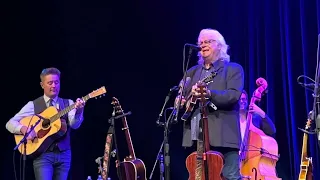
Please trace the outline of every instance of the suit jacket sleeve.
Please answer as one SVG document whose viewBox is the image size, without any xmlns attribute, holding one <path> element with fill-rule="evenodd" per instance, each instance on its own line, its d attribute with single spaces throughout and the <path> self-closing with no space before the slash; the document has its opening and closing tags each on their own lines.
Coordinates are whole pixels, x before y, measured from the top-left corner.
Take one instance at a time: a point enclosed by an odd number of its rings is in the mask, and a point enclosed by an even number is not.
<svg viewBox="0 0 320 180">
<path fill-rule="evenodd" d="M 276 129 L 274 124 L 272 120 L 271 120 L 267 114 L 266 114 L 265 118 L 262 118 L 259 116 L 261 119 L 260 123 L 261 129 L 265 134 L 271 136 L 275 134 L 276 133 Z"/>
<path fill-rule="evenodd" d="M 226 81 L 227 81 L 227 88 L 224 90 L 210 90 L 211 92 L 211 97 L 212 103 L 214 103 L 218 108 L 222 106 L 224 107 L 228 106 L 233 105 L 238 102 L 242 92 L 244 84 L 244 75 L 242 66 L 238 64 L 234 63 L 228 65 Z"/>
</svg>

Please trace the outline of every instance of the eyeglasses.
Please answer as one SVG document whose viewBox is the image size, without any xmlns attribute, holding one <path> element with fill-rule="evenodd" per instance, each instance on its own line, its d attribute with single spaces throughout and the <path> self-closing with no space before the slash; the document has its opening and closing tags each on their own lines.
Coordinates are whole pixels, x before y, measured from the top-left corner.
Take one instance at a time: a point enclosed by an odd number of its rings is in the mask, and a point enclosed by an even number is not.
<svg viewBox="0 0 320 180">
<path fill-rule="evenodd" d="M 216 42 L 216 40 L 212 39 L 208 39 L 210 40 L 200 41 L 202 42 L 197 42 L 197 45 L 200 46 L 204 44 L 207 45 L 211 43 Z"/>
</svg>

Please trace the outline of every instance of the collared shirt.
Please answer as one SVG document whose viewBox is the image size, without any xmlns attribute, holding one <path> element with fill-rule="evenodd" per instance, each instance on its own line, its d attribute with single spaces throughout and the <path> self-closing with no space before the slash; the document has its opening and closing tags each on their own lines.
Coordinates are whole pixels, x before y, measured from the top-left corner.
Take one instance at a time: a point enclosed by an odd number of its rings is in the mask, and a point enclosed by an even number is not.
<svg viewBox="0 0 320 180">
<path fill-rule="evenodd" d="M 34 115 L 34 105 L 33 101 L 29 101 L 24 107 L 7 122 L 6 127 L 8 131 L 14 134 L 21 134 L 20 130 L 23 125 L 20 124 L 19 121 L 24 118 L 30 116 Z M 70 127 L 74 129 L 75 129 L 79 128 L 83 120 L 83 110 L 80 114 L 75 108 L 68 113 L 68 117 L 69 121 L 68 122 Z M 53 106 L 55 106 L 58 110 L 59 108 L 59 106 L 58 97 L 57 97 L 53 99 Z M 49 102 L 50 98 L 45 95 L 43 96 L 46 103 L 47 107 L 49 107 Z M 69 105 L 75 104 L 74 103 L 74 101 L 69 99 Z"/>
</svg>

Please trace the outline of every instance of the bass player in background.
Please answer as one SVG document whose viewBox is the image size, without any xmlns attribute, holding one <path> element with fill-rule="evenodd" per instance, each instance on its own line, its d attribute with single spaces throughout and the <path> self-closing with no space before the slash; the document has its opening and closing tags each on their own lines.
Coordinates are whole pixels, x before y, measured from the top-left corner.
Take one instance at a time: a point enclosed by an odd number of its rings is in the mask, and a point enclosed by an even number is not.
<svg viewBox="0 0 320 180">
<path fill-rule="evenodd" d="M 83 120 L 83 112 L 85 103 L 82 99 L 78 98 L 76 101 L 75 108 L 62 118 L 68 122 L 68 126 L 67 131 L 64 136 L 63 136 L 49 147 L 48 150 L 33 160 L 33 166 L 36 180 L 67 180 L 68 175 L 71 164 L 70 130 L 70 128 L 75 129 L 79 128 Z M 47 68 L 42 71 L 40 75 L 41 82 L 39 83 L 44 91 L 44 95 L 32 101 L 30 101 L 13 117 L 7 122 L 6 127 L 8 131 L 14 134 L 26 134 L 27 127 L 19 123 L 20 120 L 26 117 L 41 113 L 43 111 L 50 106 L 54 106 L 58 109 L 63 109 L 68 106 L 75 103 L 72 100 L 64 99 L 58 97 L 60 89 L 60 71 L 55 68 Z M 34 131 L 29 134 L 27 139 L 31 140 L 37 137 Z"/>
<path fill-rule="evenodd" d="M 249 111 L 248 108 L 248 95 L 247 93 L 244 89 L 241 95 L 239 103 L 240 107 L 240 120 L 241 138 L 243 141 L 244 134 L 246 129 L 247 121 L 247 116 L 248 112 L 252 112 L 253 113 L 252 122 L 254 126 L 262 130 L 265 134 L 269 136 L 273 136 L 276 132 L 276 129 L 274 124 L 270 118 L 267 115 L 260 107 L 255 104 L 249 105 Z"/>
<path fill-rule="evenodd" d="M 225 165 L 223 166 L 222 173 L 227 180 L 237 180 L 241 179 L 239 167 L 239 156 L 238 152 L 240 147 L 240 142 L 241 138 L 239 126 L 239 103 L 238 103 L 244 84 L 244 75 L 242 66 L 236 63 L 232 63 L 228 54 L 227 55 L 228 46 L 225 41 L 223 36 L 216 30 L 212 29 L 202 29 L 198 38 L 198 44 L 201 48 L 199 55 L 198 65 L 191 67 L 187 72 L 187 77 L 190 77 L 191 81 L 185 88 L 182 94 L 182 99 L 181 104 L 184 105 L 188 99 L 185 99 L 190 92 L 195 96 L 199 96 L 199 90 L 196 83 L 201 79 L 209 75 L 214 71 L 217 71 L 217 75 L 213 79 L 206 90 L 206 95 L 209 99 L 217 108 L 217 111 L 208 106 L 209 142 L 213 151 L 217 151 L 224 155 Z M 199 108 L 192 113 L 190 121 L 186 121 L 184 126 L 182 147 L 193 147 L 191 148 L 187 148 L 188 155 L 196 149 L 197 132 L 199 128 L 200 112 Z M 179 101 L 179 96 L 175 100 L 176 106 Z"/>
</svg>

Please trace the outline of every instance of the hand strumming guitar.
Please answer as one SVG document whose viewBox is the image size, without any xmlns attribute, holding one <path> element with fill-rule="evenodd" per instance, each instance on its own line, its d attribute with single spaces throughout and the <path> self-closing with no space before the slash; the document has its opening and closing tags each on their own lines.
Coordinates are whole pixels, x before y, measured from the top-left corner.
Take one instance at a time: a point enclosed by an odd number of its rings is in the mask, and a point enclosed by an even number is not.
<svg viewBox="0 0 320 180">
<path fill-rule="evenodd" d="M 176 107 L 178 107 L 179 103 L 180 100 L 180 109 L 183 107 L 186 101 L 187 100 L 183 97 L 185 96 L 180 96 L 180 95 L 176 97 L 174 105 Z M 180 99 L 181 97 L 181 101 Z"/>
<path fill-rule="evenodd" d="M 27 132 L 28 131 L 29 133 L 30 129 L 30 126 L 29 128 L 26 126 L 22 126 L 20 130 L 20 131 L 24 136 Z M 29 134 L 27 138 L 27 140 L 34 140 L 32 139 L 36 138 L 36 134 L 34 130 L 30 133 Z"/>
</svg>

